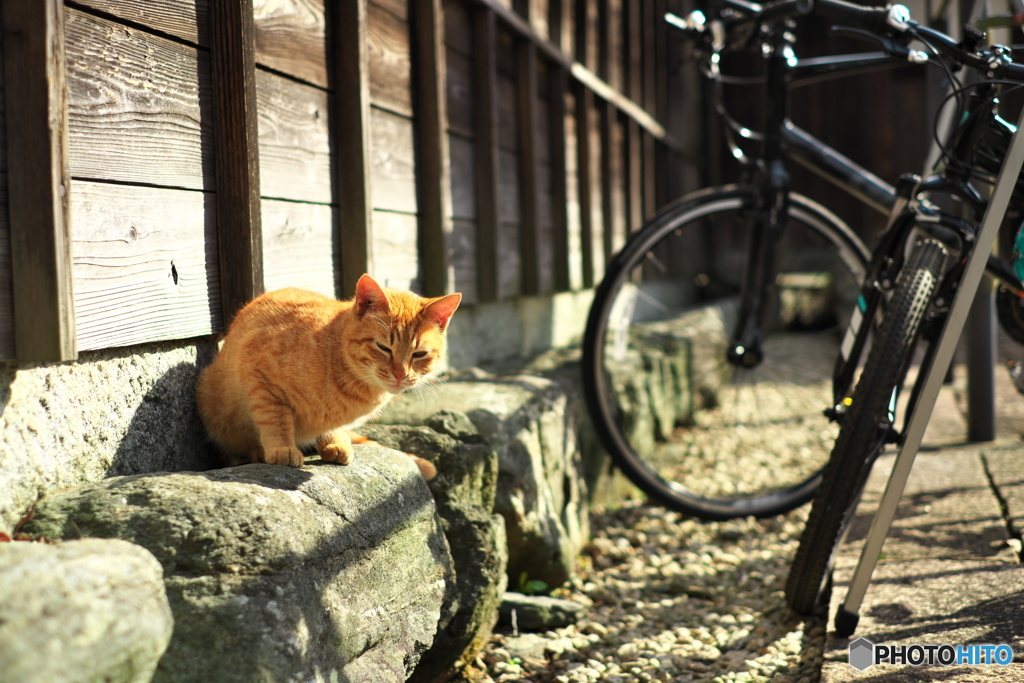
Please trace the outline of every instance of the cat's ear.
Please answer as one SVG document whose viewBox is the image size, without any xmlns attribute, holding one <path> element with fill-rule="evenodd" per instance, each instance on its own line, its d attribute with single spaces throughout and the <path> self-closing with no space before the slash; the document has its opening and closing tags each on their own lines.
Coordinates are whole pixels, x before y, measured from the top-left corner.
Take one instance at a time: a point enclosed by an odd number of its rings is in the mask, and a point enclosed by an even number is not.
<svg viewBox="0 0 1024 683">
<path fill-rule="evenodd" d="M 442 332 L 445 330 L 452 316 L 461 302 L 462 296 L 460 292 L 435 299 L 426 307 L 426 315 L 427 319 L 436 322 Z"/>
<path fill-rule="evenodd" d="M 371 277 L 367 274 L 363 274 L 358 281 L 356 287 L 355 306 L 357 314 L 361 316 L 370 310 L 386 311 L 389 308 L 387 296 L 378 283 Z"/>
</svg>

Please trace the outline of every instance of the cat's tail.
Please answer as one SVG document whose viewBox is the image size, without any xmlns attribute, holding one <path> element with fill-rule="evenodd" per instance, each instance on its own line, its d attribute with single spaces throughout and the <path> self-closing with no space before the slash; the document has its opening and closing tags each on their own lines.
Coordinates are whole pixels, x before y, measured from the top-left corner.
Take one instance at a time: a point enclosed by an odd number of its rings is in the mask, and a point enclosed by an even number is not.
<svg viewBox="0 0 1024 683">
<path fill-rule="evenodd" d="M 410 453 L 404 453 L 414 460 L 419 468 L 422 475 L 426 480 L 431 480 L 436 476 L 437 472 L 435 465 L 429 461 L 425 459 Z M 353 432 L 349 432 L 350 439 L 353 444 L 375 445 L 380 446 L 380 444 L 372 440 L 367 437 Z"/>
</svg>

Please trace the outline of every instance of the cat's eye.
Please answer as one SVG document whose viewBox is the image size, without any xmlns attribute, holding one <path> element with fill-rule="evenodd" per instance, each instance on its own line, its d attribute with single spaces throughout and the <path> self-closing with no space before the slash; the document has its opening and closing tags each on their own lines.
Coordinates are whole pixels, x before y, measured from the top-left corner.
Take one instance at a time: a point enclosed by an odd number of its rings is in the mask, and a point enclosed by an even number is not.
<svg viewBox="0 0 1024 683">
<path fill-rule="evenodd" d="M 391 349 L 388 347 L 380 343 L 377 343 L 378 348 L 382 351 L 389 354 L 391 353 Z"/>
<path fill-rule="evenodd" d="M 427 356 L 429 354 L 425 351 L 417 351 L 412 354 L 413 359 L 421 359 Z"/>
</svg>

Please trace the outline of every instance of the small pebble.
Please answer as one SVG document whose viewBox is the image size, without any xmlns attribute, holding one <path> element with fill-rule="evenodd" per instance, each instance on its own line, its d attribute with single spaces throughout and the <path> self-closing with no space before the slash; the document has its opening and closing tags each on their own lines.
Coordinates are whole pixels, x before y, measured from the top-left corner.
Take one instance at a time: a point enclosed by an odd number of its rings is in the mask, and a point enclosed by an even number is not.
<svg viewBox="0 0 1024 683">
<path fill-rule="evenodd" d="M 560 598 L 581 605 L 579 623 L 513 638 L 508 627 L 499 628 L 478 661 L 487 669 L 479 672 L 481 681 L 497 683 L 685 683 L 704 681 L 764 683 L 800 683 L 820 678 L 825 632 L 824 622 L 802 622 L 791 616 L 784 601 L 784 582 L 806 518 L 806 509 L 768 520 L 739 520 L 718 524 L 703 523 L 654 506 L 633 504 L 592 516 L 592 539 L 585 549 L 579 577 L 554 593 Z"/>
</svg>

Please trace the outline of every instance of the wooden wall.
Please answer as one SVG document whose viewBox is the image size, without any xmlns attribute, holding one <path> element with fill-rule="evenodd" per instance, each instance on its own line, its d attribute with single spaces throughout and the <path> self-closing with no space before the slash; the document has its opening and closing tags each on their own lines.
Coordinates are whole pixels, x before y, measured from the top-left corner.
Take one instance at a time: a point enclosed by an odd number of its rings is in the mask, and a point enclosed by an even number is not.
<svg viewBox="0 0 1024 683">
<path fill-rule="evenodd" d="M 362 271 L 387 284 L 435 295 L 458 290 L 469 304 L 590 287 L 602 277 L 603 265 L 636 226 L 673 192 L 666 176 L 679 171 L 680 146 L 663 121 L 698 109 L 679 98 L 660 17 L 672 0 L 68 0 L 4 0 L 0 87 L 0 203 L 10 211 L 0 211 L 0 359 L 66 360 L 85 350 L 199 336 L 221 331 L 240 304 L 263 290 L 296 285 L 345 299 Z M 46 211 L 27 211 L 4 193 L 28 185 Z M 38 94 L 39 104 L 7 111 L 4 93 Z M 27 145 L 49 150 L 46 166 L 16 153 Z M 44 28 L 39 36 L 20 28 L 26 21 Z M 30 253 L 42 266 L 20 267 Z"/>
</svg>

